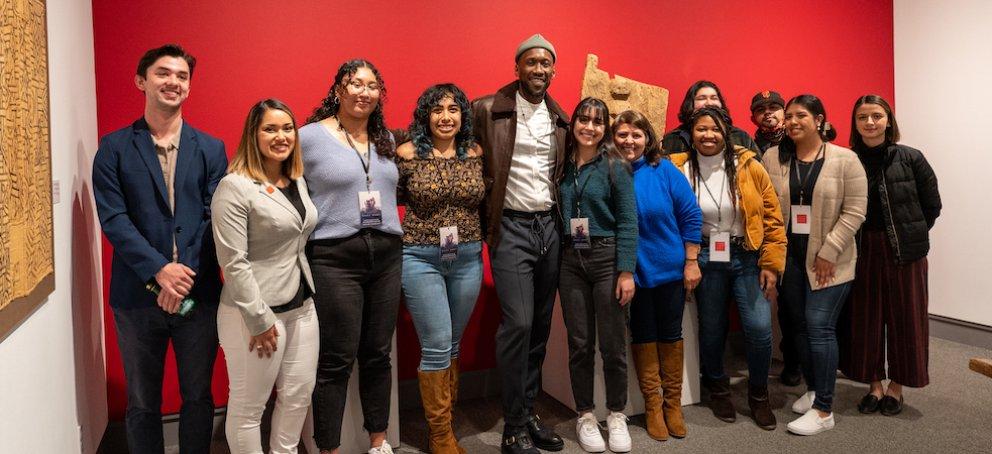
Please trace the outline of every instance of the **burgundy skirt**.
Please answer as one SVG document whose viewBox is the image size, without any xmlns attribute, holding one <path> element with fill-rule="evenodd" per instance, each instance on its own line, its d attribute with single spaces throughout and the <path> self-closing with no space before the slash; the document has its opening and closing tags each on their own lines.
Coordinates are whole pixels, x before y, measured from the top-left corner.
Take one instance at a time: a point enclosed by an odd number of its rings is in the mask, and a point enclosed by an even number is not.
<svg viewBox="0 0 992 454">
<path fill-rule="evenodd" d="M 845 345 L 841 369 L 849 379 L 867 383 L 888 378 L 900 384 L 912 387 L 923 387 L 929 383 L 928 364 L 928 263 L 925 257 L 909 263 L 898 264 L 893 250 L 884 231 L 862 231 L 855 279 L 848 307 L 849 318 L 846 323 L 847 338 L 841 342 Z"/>
</svg>

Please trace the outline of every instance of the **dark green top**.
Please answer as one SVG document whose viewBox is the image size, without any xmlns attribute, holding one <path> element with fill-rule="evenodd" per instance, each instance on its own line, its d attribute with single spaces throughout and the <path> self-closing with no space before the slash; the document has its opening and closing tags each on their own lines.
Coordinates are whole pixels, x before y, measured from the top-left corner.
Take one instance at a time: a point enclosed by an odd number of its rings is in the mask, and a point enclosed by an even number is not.
<svg viewBox="0 0 992 454">
<path fill-rule="evenodd" d="M 609 160 L 601 154 L 581 167 L 577 176 L 574 161 L 565 163 L 564 177 L 560 186 L 561 210 L 567 235 L 570 218 L 585 217 L 589 219 L 589 234 L 594 237 L 616 237 L 617 271 L 635 272 L 638 232 L 637 213 L 631 171 L 628 165 L 620 159 L 614 159 L 612 173 L 609 168 Z M 577 196 L 581 192 L 581 213 L 577 213 Z"/>
</svg>

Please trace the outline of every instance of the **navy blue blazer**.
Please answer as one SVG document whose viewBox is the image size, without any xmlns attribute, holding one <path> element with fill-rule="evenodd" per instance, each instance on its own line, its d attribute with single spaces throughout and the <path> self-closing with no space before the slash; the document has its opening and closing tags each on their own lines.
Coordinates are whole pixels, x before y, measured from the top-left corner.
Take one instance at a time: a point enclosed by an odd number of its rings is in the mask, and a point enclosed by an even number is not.
<svg viewBox="0 0 992 454">
<path fill-rule="evenodd" d="M 112 307 L 123 309 L 156 306 L 156 296 L 145 289 L 145 283 L 153 281 L 156 273 L 172 259 L 174 235 L 179 261 L 197 273 L 190 295 L 201 305 L 217 306 L 221 284 L 212 232 L 210 204 L 214 190 L 226 172 L 227 158 L 223 142 L 183 122 L 174 180 L 175 215 L 170 208 L 165 180 L 146 121 L 142 117 L 129 126 L 102 137 L 93 165 L 93 185 L 98 214 L 105 235 L 113 247 L 113 254 L 109 300 Z"/>
</svg>

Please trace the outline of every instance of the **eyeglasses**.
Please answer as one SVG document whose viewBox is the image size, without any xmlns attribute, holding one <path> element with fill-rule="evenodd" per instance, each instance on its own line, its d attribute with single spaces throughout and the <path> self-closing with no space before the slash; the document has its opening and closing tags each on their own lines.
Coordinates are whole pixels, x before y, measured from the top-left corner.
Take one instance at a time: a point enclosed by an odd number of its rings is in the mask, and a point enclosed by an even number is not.
<svg viewBox="0 0 992 454">
<path fill-rule="evenodd" d="M 380 90 L 380 85 L 374 82 L 367 84 L 365 84 L 360 81 L 352 80 L 347 85 L 350 90 L 351 91 L 356 94 L 360 93 L 366 90 L 370 93 L 378 93 Z"/>
</svg>

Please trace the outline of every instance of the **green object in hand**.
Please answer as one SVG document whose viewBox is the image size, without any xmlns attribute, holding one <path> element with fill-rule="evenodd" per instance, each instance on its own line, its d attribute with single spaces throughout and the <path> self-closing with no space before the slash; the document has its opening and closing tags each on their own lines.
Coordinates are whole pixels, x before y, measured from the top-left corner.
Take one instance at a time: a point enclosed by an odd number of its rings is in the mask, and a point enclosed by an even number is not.
<svg viewBox="0 0 992 454">
<path fill-rule="evenodd" d="M 185 297 L 181 302 L 179 307 L 178 314 L 182 316 L 187 316 L 193 308 L 197 302 L 191 297 Z M 157 295 L 161 292 L 161 288 L 156 282 L 152 281 L 146 284 L 146 289 L 153 293 L 153 294 Z"/>
</svg>

